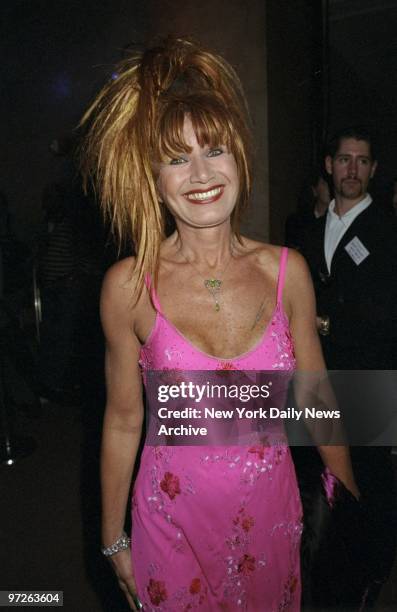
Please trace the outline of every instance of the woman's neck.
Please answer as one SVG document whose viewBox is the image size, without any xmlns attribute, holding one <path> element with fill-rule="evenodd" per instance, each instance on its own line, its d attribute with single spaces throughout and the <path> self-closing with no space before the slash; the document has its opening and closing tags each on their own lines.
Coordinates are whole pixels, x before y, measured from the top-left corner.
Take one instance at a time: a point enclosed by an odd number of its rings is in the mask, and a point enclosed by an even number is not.
<svg viewBox="0 0 397 612">
<path fill-rule="evenodd" d="M 215 227 L 207 228 L 178 227 L 175 233 L 171 237 L 174 255 L 183 260 L 190 262 L 192 261 L 209 269 L 218 267 L 224 263 L 234 253 L 236 246 L 236 239 L 232 231 L 230 224 Z"/>
</svg>

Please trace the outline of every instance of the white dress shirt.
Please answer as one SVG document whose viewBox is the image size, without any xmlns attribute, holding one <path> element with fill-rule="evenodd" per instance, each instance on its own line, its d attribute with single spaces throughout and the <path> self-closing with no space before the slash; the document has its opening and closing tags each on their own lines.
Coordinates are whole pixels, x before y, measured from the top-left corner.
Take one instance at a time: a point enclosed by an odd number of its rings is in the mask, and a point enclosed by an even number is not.
<svg viewBox="0 0 397 612">
<path fill-rule="evenodd" d="M 344 215 L 340 216 L 335 213 L 335 200 L 331 201 L 328 209 L 326 221 L 324 243 L 324 252 L 329 274 L 331 271 L 331 265 L 333 256 L 338 245 L 341 239 L 356 217 L 366 209 L 371 204 L 372 200 L 371 195 L 367 194 L 364 198 L 347 212 Z"/>
</svg>

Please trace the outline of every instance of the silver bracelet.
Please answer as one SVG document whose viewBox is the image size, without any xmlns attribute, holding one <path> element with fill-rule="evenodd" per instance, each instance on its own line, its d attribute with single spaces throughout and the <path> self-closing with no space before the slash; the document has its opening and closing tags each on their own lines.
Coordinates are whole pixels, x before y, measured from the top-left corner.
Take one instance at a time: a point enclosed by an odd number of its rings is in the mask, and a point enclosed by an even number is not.
<svg viewBox="0 0 397 612">
<path fill-rule="evenodd" d="M 124 531 L 122 534 L 114 543 L 107 547 L 101 547 L 102 554 L 106 557 L 110 557 L 121 551 L 126 550 L 130 546 L 131 540 Z"/>
</svg>

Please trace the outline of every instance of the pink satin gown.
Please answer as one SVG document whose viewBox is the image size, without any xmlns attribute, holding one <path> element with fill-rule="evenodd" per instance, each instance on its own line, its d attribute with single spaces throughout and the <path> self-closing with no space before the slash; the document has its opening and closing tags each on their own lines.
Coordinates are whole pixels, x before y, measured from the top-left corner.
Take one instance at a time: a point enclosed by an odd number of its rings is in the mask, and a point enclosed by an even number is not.
<svg viewBox="0 0 397 612">
<path fill-rule="evenodd" d="M 263 444 L 255 446 L 145 446 L 133 492 L 132 509 L 132 559 L 139 597 L 146 611 L 167 612 L 199 610 L 203 612 L 234 611 L 254 612 L 299 611 L 301 595 L 299 550 L 302 528 L 302 511 L 293 464 L 287 444 L 269 447 Z M 259 343 L 249 351 L 232 359 L 223 360 L 206 354 L 195 347 L 166 319 L 154 291 L 152 296 L 157 312 L 155 325 L 141 352 L 141 365 L 144 377 L 151 370 L 276 370 L 293 371 L 295 367 L 294 351 L 287 318 L 282 306 L 282 294 L 288 251 L 283 249 L 281 257 L 276 304 L 272 317 Z"/>
</svg>

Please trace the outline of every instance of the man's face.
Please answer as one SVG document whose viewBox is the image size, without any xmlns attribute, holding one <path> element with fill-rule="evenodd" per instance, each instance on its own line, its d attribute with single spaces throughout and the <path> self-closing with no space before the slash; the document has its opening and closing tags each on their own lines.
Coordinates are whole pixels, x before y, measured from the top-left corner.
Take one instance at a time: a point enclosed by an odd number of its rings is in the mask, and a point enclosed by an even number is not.
<svg viewBox="0 0 397 612">
<path fill-rule="evenodd" d="M 377 162 L 371 159 L 370 144 L 364 140 L 357 140 L 354 138 L 345 138 L 340 141 L 339 147 L 334 157 L 326 156 L 325 163 L 327 171 L 332 176 L 334 185 L 335 195 L 350 201 L 353 204 L 358 203 L 365 195 L 367 191 L 368 183 L 375 173 Z"/>
</svg>

